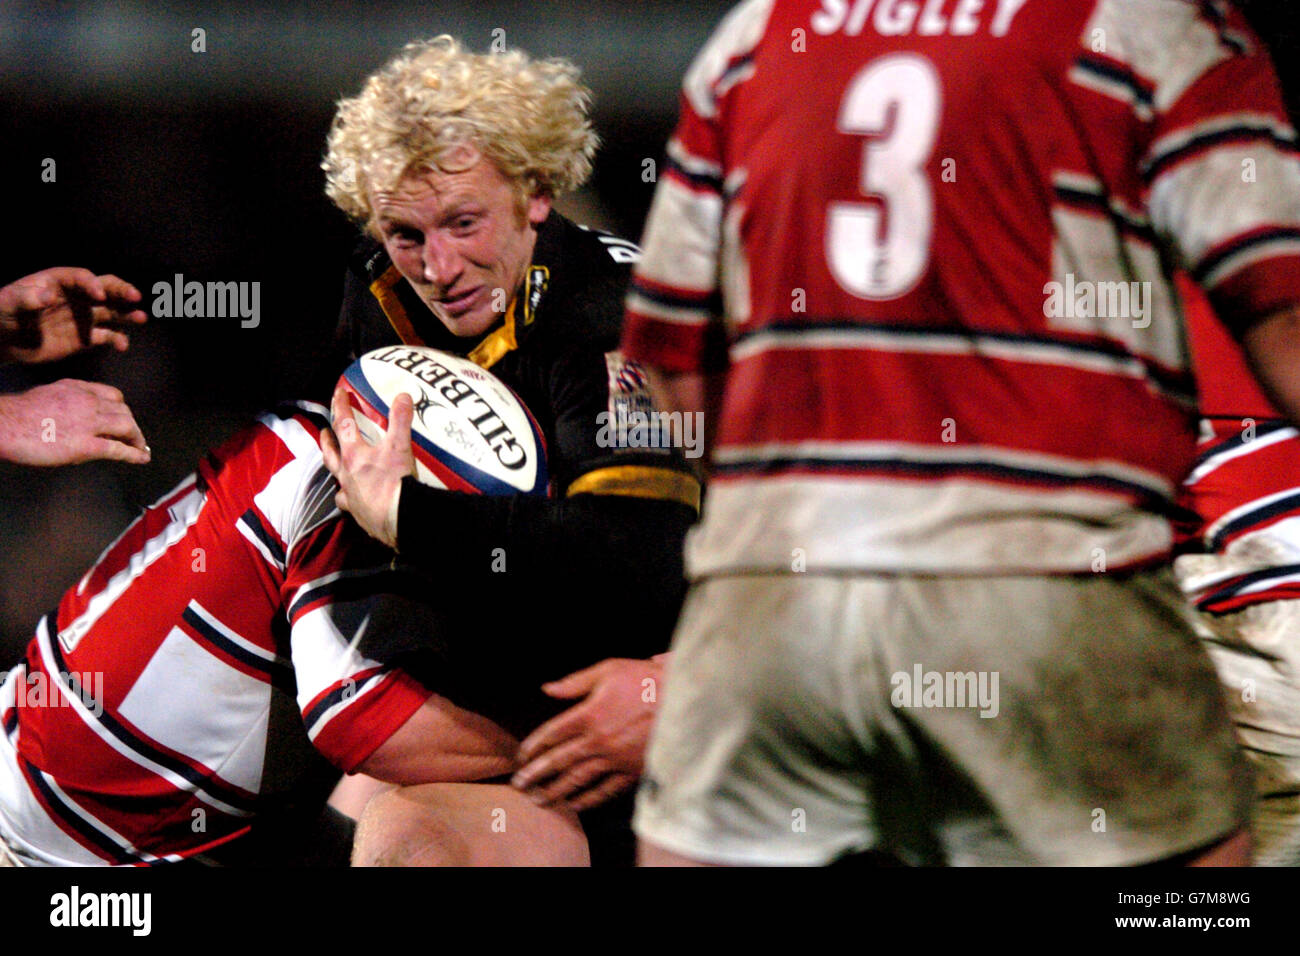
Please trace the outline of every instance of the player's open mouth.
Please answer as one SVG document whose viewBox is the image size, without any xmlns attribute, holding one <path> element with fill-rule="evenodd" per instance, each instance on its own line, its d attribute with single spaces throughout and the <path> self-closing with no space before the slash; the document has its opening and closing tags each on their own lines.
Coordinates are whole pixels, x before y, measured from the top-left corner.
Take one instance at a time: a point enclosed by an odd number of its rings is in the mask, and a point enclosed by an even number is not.
<svg viewBox="0 0 1300 956">
<path fill-rule="evenodd" d="M 482 287 L 477 287 L 466 292 L 440 299 L 439 303 L 443 310 L 453 316 L 459 316 L 470 310 L 477 300 L 478 294 L 482 291 Z"/>
</svg>

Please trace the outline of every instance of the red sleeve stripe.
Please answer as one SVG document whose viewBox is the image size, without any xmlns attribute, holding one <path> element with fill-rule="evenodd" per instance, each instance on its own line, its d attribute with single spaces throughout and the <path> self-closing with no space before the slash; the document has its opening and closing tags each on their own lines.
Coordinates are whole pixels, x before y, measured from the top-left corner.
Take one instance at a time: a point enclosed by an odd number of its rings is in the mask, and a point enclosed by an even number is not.
<svg viewBox="0 0 1300 956">
<path fill-rule="evenodd" d="M 722 162 L 721 147 L 718 130 L 708 120 L 701 119 L 684 96 L 681 101 L 681 113 L 678 125 L 666 148 L 667 157 L 693 174 L 714 176 L 721 180 L 725 172 Z"/>
<path fill-rule="evenodd" d="M 296 623 L 304 614 L 327 603 L 339 604 L 366 599 L 381 593 L 410 594 L 414 585 L 410 575 L 387 567 L 368 567 L 360 569 L 333 572 L 303 585 L 296 590 L 289 606 L 287 615 L 291 624 Z"/>
<path fill-rule="evenodd" d="M 715 104 L 724 98 L 735 87 L 753 77 L 755 70 L 754 60 L 752 51 L 734 57 L 728 63 L 722 73 L 712 85 L 712 95 Z"/>
<path fill-rule="evenodd" d="M 376 665 L 351 675 L 334 683 L 317 694 L 302 710 L 303 718 L 310 734 L 330 710 L 341 703 L 349 702 L 361 696 L 371 684 L 383 677 L 386 672 L 382 666 Z"/>
<path fill-rule="evenodd" d="M 1300 255 L 1300 226 L 1264 224 L 1209 249 L 1191 274 L 1204 289 L 1212 290 L 1235 272 L 1269 258 Z"/>
<path fill-rule="evenodd" d="M 388 671 L 377 681 L 368 686 L 363 700 L 355 698 L 350 703 L 337 705 L 316 729 L 312 739 L 315 746 L 337 766 L 350 773 L 397 731 L 431 696 L 430 692 L 401 671 Z"/>
<path fill-rule="evenodd" d="M 1300 598 L 1300 565 L 1290 564 L 1248 572 L 1210 586 L 1213 590 L 1203 589 L 1200 595 L 1194 599 L 1199 611 L 1218 616 L 1239 611 L 1249 606 L 1279 600 Z"/>
<path fill-rule="evenodd" d="M 1209 474 L 1230 462 L 1261 451 L 1277 443 L 1300 438 L 1300 434 L 1289 422 L 1258 422 L 1253 435 L 1249 436 L 1241 428 L 1236 429 L 1228 439 L 1217 441 L 1199 451 L 1196 466 L 1184 484 L 1193 485 Z"/>
<path fill-rule="evenodd" d="M 1242 506 L 1229 511 L 1207 527 L 1205 534 L 1206 545 L 1215 552 L 1222 551 L 1230 541 L 1283 519 L 1300 515 L 1300 489 L 1289 488 L 1276 493 L 1255 498 Z"/>
</svg>

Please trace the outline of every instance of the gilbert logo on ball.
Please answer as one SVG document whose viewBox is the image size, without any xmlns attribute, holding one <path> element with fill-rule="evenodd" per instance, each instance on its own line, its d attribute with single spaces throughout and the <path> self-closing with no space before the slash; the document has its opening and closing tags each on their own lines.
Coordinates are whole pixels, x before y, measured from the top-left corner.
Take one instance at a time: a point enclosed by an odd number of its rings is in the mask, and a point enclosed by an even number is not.
<svg viewBox="0 0 1300 956">
<path fill-rule="evenodd" d="M 544 437 L 530 412 L 502 381 L 465 358 L 425 347 L 395 346 L 368 352 L 351 365 L 341 377 L 361 436 L 373 444 L 386 429 L 392 401 L 404 391 L 413 398 L 412 444 L 419 480 L 434 487 L 492 495 L 528 494 L 546 496 L 548 487 Z"/>
</svg>

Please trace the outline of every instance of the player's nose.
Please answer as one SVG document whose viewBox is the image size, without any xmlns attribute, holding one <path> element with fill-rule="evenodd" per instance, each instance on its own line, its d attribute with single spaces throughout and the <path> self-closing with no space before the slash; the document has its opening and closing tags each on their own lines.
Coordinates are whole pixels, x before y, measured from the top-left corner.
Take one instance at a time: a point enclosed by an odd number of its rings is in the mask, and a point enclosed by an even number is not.
<svg viewBox="0 0 1300 956">
<path fill-rule="evenodd" d="M 446 290 L 453 285 L 463 269 L 463 259 L 450 243 L 441 237 L 434 235 L 426 237 L 423 253 L 424 273 L 425 279 L 442 290 Z"/>
</svg>

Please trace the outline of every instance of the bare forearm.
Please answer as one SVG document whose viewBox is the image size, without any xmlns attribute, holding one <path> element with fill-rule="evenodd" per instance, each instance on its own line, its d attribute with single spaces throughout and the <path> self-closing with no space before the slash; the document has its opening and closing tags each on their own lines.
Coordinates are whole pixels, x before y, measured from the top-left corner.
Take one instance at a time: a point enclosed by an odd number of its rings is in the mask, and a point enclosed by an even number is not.
<svg viewBox="0 0 1300 956">
<path fill-rule="evenodd" d="M 1255 324 L 1246 331 L 1242 339 L 1242 344 L 1252 371 L 1267 396 L 1282 414 L 1300 427 L 1300 305 L 1284 312 L 1278 313 Z"/>
<path fill-rule="evenodd" d="M 357 767 L 356 771 L 383 781 L 405 785 L 435 782 L 475 781 L 505 774 L 515 770 L 518 741 L 493 721 L 455 705 L 445 698 L 434 694 L 411 718 Z"/>
</svg>

